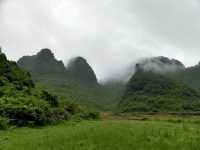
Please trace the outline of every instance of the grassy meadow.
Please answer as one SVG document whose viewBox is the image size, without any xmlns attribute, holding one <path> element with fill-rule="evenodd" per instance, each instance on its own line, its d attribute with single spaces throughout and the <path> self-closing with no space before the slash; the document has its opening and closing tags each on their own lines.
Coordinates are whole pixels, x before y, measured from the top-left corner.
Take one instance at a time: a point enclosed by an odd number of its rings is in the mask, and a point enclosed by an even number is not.
<svg viewBox="0 0 200 150">
<path fill-rule="evenodd" d="M 59 125 L 46 127 L 42 128 L 20 128 L 12 129 L 5 131 L 0 131 L 0 150 L 170 150 L 199 150 L 200 146 L 200 118 L 193 118 L 167 117 L 149 117 L 145 118 L 137 117 L 138 118 L 118 119 L 105 119 L 97 121 L 67 122 Z"/>
</svg>

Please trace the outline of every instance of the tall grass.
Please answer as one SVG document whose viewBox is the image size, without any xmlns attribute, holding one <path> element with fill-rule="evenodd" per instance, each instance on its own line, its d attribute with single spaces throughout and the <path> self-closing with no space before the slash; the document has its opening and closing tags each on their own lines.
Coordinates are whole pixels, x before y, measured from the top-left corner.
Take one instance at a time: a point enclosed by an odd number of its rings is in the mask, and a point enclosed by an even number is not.
<svg viewBox="0 0 200 150">
<path fill-rule="evenodd" d="M 51 127 L 39 128 L 40 129 L 23 128 L 5 131 L 0 131 L 0 150 L 200 150 L 200 122 L 188 122 L 184 121 L 179 122 L 163 121 L 119 121 L 115 120 L 111 121 L 103 121 L 85 121 L 77 123 L 67 123 Z"/>
</svg>

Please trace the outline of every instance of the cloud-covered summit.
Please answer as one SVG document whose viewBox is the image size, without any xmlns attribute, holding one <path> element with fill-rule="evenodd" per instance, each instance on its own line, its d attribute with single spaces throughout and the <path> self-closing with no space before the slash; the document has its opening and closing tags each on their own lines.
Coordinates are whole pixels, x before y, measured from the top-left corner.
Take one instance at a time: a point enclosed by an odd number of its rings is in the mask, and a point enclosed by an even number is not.
<svg viewBox="0 0 200 150">
<path fill-rule="evenodd" d="M 185 66 L 179 61 L 174 59 L 170 59 L 166 57 L 160 56 L 161 57 L 148 58 L 143 60 L 136 64 L 136 71 L 148 72 L 152 72 L 160 74 L 173 73 L 178 72 L 176 71 L 181 71 L 185 69 Z"/>
</svg>

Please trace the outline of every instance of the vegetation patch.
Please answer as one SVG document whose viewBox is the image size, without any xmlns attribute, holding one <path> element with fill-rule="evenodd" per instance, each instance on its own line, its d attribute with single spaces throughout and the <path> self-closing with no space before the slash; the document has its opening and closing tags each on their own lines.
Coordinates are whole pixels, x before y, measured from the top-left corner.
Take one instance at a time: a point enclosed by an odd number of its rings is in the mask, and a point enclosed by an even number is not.
<svg viewBox="0 0 200 150">
<path fill-rule="evenodd" d="M 77 104 L 73 103 L 68 100 L 59 98 L 59 97 L 51 94 L 47 91 L 37 88 L 31 78 L 31 75 L 27 72 L 20 69 L 15 62 L 8 61 L 5 55 L 1 53 L 0 58 L 0 119 L 0 129 L 6 129 L 8 125 L 27 126 L 41 126 L 58 123 L 59 122 L 70 119 L 71 116 L 83 112 L 83 109 Z M 87 115 L 82 115 L 88 117 L 95 118 L 93 114 Z"/>
<path fill-rule="evenodd" d="M 185 112 L 189 113 L 194 112 L 199 112 L 200 110 L 200 93 L 197 91 L 182 83 L 164 75 L 159 74 L 152 72 L 138 71 L 132 78 L 129 82 L 127 86 L 126 91 L 120 103 L 119 108 L 120 108 L 122 112 L 158 112 L 164 112 L 168 113 L 173 112 L 180 112 L 184 113 Z"/>
<path fill-rule="evenodd" d="M 47 127 L 38 129 L 26 128 L 20 128 L 12 130 L 12 132 L 6 131 L 0 131 L 0 142 L 2 150 L 14 150 L 18 149 L 23 150 L 50 150 L 48 149 L 55 150 L 61 149 L 76 150 L 123 150 L 134 150 L 132 149 L 141 150 L 175 150 L 179 149 L 184 150 L 198 150 L 200 146 L 199 141 L 199 135 L 200 129 L 199 124 L 187 121 L 190 118 L 186 118 L 180 123 L 164 120 L 156 120 L 134 121 L 126 120 L 98 121 L 94 121 L 70 122 L 58 125 L 51 127 Z M 199 118 L 193 119 L 191 120 L 195 121 L 199 120 Z"/>
</svg>

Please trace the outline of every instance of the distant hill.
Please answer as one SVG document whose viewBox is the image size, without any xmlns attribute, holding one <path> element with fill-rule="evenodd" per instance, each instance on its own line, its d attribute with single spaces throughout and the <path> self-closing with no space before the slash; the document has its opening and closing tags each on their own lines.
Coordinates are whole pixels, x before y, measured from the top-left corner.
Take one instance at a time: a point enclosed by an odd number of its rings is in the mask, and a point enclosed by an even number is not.
<svg viewBox="0 0 200 150">
<path fill-rule="evenodd" d="M 69 63 L 67 67 L 67 72 L 73 77 L 77 80 L 84 84 L 93 85 L 97 85 L 98 83 L 96 76 L 93 70 L 89 64 L 88 64 L 87 60 L 82 57 L 75 57 L 77 58 L 73 58 Z"/>
<path fill-rule="evenodd" d="M 145 59 L 136 65 L 136 68 L 139 69 L 147 71 L 152 71 L 157 73 L 160 74 L 166 75 L 174 79 L 182 82 L 189 86 L 198 90 L 200 90 L 200 64 L 198 64 L 194 66 L 186 68 L 181 62 L 175 59 L 170 59 L 166 57 L 164 57 L 160 56 L 162 57 L 157 57 Z"/>
<path fill-rule="evenodd" d="M 136 72 L 130 80 L 127 85 L 126 90 L 122 99 L 120 103 L 120 109 L 124 112 L 175 112 L 200 111 L 200 93 L 183 83 L 174 79 L 174 78 L 169 75 L 169 73 L 180 71 L 184 70 L 184 66 L 178 61 L 162 57 L 156 57 L 158 58 L 149 59 L 137 64 L 136 67 Z"/>
<path fill-rule="evenodd" d="M 31 56 L 25 56 L 19 59 L 18 64 L 20 67 L 26 70 L 31 72 L 31 73 L 35 75 L 39 74 L 39 75 L 43 74 L 60 73 L 65 73 L 65 67 L 62 61 L 58 61 L 54 56 L 54 54 L 50 51 L 52 50 L 47 49 L 43 49 L 35 55 Z"/>
<path fill-rule="evenodd" d="M 116 105 L 115 99 L 119 99 L 122 92 L 118 90 L 124 87 L 117 86 L 116 88 L 105 85 L 100 85 L 97 80 L 95 73 L 92 68 L 88 63 L 86 59 L 82 57 L 77 57 L 72 59 L 66 67 L 64 66 L 62 62 L 57 60 L 49 49 L 42 49 L 38 54 L 31 56 L 25 56 L 18 60 L 18 64 L 20 67 L 28 71 L 30 71 L 36 84 L 49 90 L 54 93 L 66 98 L 80 103 L 88 106 L 89 107 L 94 107 L 100 109 L 110 109 L 115 102 Z M 118 91 L 115 94 L 114 91 Z"/>
<path fill-rule="evenodd" d="M 30 72 L 35 80 L 41 79 L 42 76 L 46 76 L 53 77 L 58 80 L 73 80 L 78 83 L 80 84 L 87 85 L 98 85 L 98 82 L 95 74 L 92 68 L 91 67 L 84 58 L 80 57 L 75 58 L 71 60 L 68 66 L 68 68 L 66 68 L 63 62 L 56 59 L 54 55 L 50 49 L 43 49 L 35 55 L 31 56 L 25 56 L 19 59 L 18 64 L 20 67 Z"/>
</svg>

